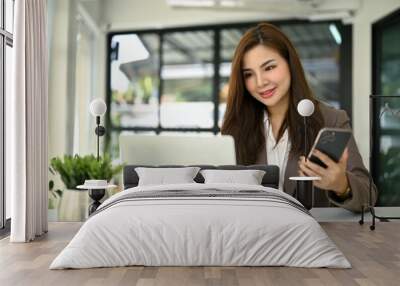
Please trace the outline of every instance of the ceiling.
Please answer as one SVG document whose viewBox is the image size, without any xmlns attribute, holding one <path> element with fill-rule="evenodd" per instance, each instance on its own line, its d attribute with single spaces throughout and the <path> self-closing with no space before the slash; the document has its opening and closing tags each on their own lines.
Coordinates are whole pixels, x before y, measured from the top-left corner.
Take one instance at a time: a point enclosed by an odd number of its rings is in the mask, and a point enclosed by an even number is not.
<svg viewBox="0 0 400 286">
<path fill-rule="evenodd" d="M 313 21 L 326 20 L 341 20 L 349 24 L 363 4 L 363 0 L 148 0 L 144 1 L 134 0 L 79 0 L 80 4 L 100 27 L 104 30 L 130 30 L 140 28 L 158 28 L 184 26 L 203 24 L 238 22 L 266 20 L 271 21 L 281 19 L 305 19 Z"/>
</svg>

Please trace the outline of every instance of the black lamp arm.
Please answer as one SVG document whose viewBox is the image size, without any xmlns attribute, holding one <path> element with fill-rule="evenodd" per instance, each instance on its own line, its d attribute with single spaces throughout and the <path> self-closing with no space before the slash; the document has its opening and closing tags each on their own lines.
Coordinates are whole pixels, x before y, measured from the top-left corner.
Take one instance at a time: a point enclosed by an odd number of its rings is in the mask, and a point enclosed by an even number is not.
<svg viewBox="0 0 400 286">
<path fill-rule="evenodd" d="M 304 156 L 306 162 L 307 160 L 308 149 L 307 138 L 307 120 L 305 116 L 303 117 L 304 119 Z"/>
<path fill-rule="evenodd" d="M 96 122 L 97 126 L 95 130 L 95 134 L 97 135 L 97 160 L 98 162 L 100 158 L 99 153 L 99 146 L 100 142 L 99 141 L 99 137 L 104 135 L 106 131 L 105 127 L 100 125 L 100 116 L 96 116 Z"/>
</svg>

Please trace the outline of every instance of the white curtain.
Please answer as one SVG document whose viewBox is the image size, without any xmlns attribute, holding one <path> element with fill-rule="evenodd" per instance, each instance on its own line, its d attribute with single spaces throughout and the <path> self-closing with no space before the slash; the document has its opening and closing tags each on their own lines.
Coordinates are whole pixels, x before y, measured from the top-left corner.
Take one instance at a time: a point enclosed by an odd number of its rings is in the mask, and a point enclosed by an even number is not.
<svg viewBox="0 0 400 286">
<path fill-rule="evenodd" d="M 9 160 L 7 164 L 11 169 L 10 175 L 11 201 L 11 231 L 10 242 L 28 242 L 41 235 L 48 230 L 47 216 L 48 194 L 48 113 L 47 109 L 48 95 L 47 51 L 46 28 L 46 0 L 15 0 L 14 45 L 13 52 L 14 60 L 13 91 L 10 103 L 11 108 L 7 122 L 10 145 L 6 146 Z"/>
</svg>

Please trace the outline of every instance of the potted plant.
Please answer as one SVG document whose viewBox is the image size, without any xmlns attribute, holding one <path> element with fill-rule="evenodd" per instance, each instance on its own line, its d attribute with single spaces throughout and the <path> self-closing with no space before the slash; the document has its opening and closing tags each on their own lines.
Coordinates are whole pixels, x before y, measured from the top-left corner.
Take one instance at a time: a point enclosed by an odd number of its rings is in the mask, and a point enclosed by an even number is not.
<svg viewBox="0 0 400 286">
<path fill-rule="evenodd" d="M 60 204 L 59 218 L 62 220 L 80 221 L 86 217 L 87 211 L 86 209 L 89 201 L 87 191 L 75 188 L 79 185 L 83 185 L 86 179 L 100 179 L 110 181 L 113 177 L 121 172 L 123 165 L 113 166 L 110 156 L 107 154 L 99 160 L 93 155 L 89 155 L 81 156 L 77 155 L 73 156 L 69 155 L 64 155 L 63 158 L 56 157 L 51 159 L 50 165 L 53 170 L 60 175 L 60 177 L 66 188 L 63 192 L 63 198 Z"/>
</svg>

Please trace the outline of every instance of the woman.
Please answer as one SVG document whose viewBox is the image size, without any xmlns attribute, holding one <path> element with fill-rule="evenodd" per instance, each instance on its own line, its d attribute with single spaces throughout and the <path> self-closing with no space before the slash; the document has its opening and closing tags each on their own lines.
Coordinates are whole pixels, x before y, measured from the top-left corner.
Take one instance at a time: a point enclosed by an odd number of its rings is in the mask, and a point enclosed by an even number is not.
<svg viewBox="0 0 400 286">
<path fill-rule="evenodd" d="M 296 183 L 288 177 L 300 175 L 321 177 L 320 181 L 314 181 L 315 190 L 314 199 L 314 206 L 328 206 L 332 203 L 352 211 L 358 211 L 369 203 L 369 175 L 364 166 L 354 139 L 351 139 L 340 161 L 336 163 L 324 154 L 318 151 L 315 155 L 326 164 L 327 168 L 322 168 L 301 156 L 304 151 L 304 126 L 302 117 L 297 113 L 297 105 L 301 99 L 310 99 L 315 105 L 314 114 L 308 119 L 307 134 L 309 142 L 314 142 L 319 130 L 324 127 L 351 128 L 348 116 L 345 111 L 335 109 L 316 100 L 308 86 L 300 60 L 291 42 L 278 28 L 270 24 L 262 23 L 246 32 L 241 39 L 236 49 L 233 60 L 229 88 L 227 107 L 222 128 L 222 133 L 232 135 L 235 141 L 238 164 L 271 164 L 278 165 L 280 169 L 280 188 L 293 196 Z M 377 190 L 373 184 L 371 200 L 375 205 Z"/>
</svg>

